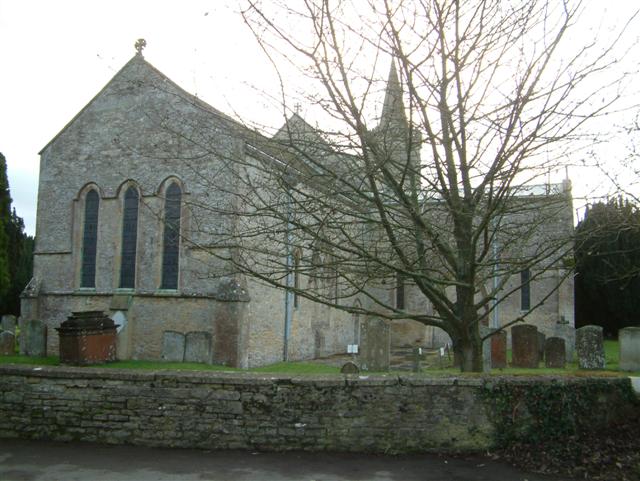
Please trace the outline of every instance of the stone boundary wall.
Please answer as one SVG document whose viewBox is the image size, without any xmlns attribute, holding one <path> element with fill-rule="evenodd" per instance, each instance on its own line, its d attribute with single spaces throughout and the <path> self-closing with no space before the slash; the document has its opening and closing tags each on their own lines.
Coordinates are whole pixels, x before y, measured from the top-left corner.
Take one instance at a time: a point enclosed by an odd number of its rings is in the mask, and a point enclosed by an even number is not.
<svg viewBox="0 0 640 481">
<path fill-rule="evenodd" d="M 470 378 L 425 378 L 408 376 L 274 376 L 246 373 L 146 371 L 87 368 L 21 366 L 0 366 L 0 438 L 21 438 L 66 441 L 72 440 L 153 446 L 223 449 L 288 450 L 292 449 L 383 452 L 402 452 L 436 450 L 479 450 L 491 447 L 495 439 L 495 428 L 488 413 L 491 402 L 486 393 L 496 379 Z M 523 385 L 558 382 L 558 379 L 516 379 L 512 381 Z M 596 382 L 619 387 L 629 383 L 628 378 L 612 378 Z M 584 384 L 585 379 L 577 379 L 559 382 Z"/>
</svg>

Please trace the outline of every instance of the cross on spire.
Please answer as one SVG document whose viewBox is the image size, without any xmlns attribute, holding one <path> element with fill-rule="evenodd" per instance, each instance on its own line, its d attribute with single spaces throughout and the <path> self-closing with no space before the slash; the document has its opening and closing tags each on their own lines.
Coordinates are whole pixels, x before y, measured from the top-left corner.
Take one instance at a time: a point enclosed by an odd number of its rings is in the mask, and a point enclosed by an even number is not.
<svg viewBox="0 0 640 481">
<path fill-rule="evenodd" d="M 142 56 L 142 50 L 146 47 L 147 43 L 145 39 L 141 38 L 136 41 L 135 45 L 134 45 L 138 55 Z"/>
</svg>

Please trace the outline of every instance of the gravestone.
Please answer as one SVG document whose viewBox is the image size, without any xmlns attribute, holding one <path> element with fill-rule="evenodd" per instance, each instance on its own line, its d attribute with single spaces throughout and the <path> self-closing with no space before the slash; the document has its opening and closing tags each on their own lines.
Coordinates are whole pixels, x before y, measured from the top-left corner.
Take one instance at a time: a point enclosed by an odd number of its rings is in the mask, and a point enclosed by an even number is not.
<svg viewBox="0 0 640 481">
<path fill-rule="evenodd" d="M 346 374 L 358 374 L 360 370 L 359 369 L 358 367 L 354 362 L 348 361 L 341 368 L 341 373 Z"/>
<path fill-rule="evenodd" d="M 116 331 L 116 359 L 121 360 L 131 359 L 131 339 L 132 329 L 128 321 L 126 311 L 116 311 L 111 317 L 111 318 L 117 326 Z"/>
<path fill-rule="evenodd" d="M 185 358 L 185 335 L 180 332 L 167 330 L 163 332 L 162 354 L 161 354 L 163 361 L 174 362 L 183 362 Z"/>
<path fill-rule="evenodd" d="M 26 322 L 25 325 L 23 342 L 25 343 L 25 355 L 32 357 L 46 357 L 47 335 L 47 327 L 43 322 L 33 319 Z"/>
<path fill-rule="evenodd" d="M 544 353 L 545 366 L 548 368 L 565 368 L 566 361 L 565 340 L 559 337 L 551 337 L 546 339 Z"/>
<path fill-rule="evenodd" d="M 520 368 L 537 368 L 539 360 L 538 339 L 538 332 L 536 326 L 524 324 L 515 326 L 511 328 L 512 338 L 512 366 Z"/>
<path fill-rule="evenodd" d="M 369 319 L 362 324 L 361 339 L 361 368 L 365 371 L 388 371 L 390 364 L 390 330 L 388 325 L 381 319 Z"/>
<path fill-rule="evenodd" d="M 186 334 L 185 339 L 184 362 L 190 362 L 203 363 L 212 364 L 212 337 L 210 333 L 202 331 L 194 331 Z"/>
<path fill-rule="evenodd" d="M 538 350 L 539 362 L 540 362 L 544 361 L 545 351 L 545 345 L 546 337 L 544 333 L 538 332 Z"/>
<path fill-rule="evenodd" d="M 491 337 L 491 364 L 492 368 L 496 368 L 503 369 L 507 367 L 507 334 L 505 331 L 501 331 Z"/>
<path fill-rule="evenodd" d="M 1 325 L 1 329 L 0 330 L 5 331 L 9 331 L 15 335 L 16 325 L 16 317 L 12 315 L 4 315 L 2 316 Z"/>
<path fill-rule="evenodd" d="M 421 372 L 421 362 L 422 348 L 420 347 L 414 347 L 412 350 L 412 372 Z"/>
<path fill-rule="evenodd" d="M 605 369 L 605 358 L 603 340 L 603 330 L 601 326 L 588 325 L 576 330 L 576 349 L 578 358 L 578 362 L 580 369 Z"/>
<path fill-rule="evenodd" d="M 18 319 L 18 325 L 20 332 L 16 340 L 19 346 L 19 354 L 25 356 L 26 356 L 26 321 L 24 317 L 20 316 Z"/>
<path fill-rule="evenodd" d="M 491 354 L 492 356 L 491 341 L 491 337 L 489 337 L 482 342 L 483 371 L 484 372 L 490 372 L 492 365 L 492 361 Z M 493 332 L 493 329 L 485 326 L 480 326 L 479 333 L 480 331 L 480 337 L 483 338 Z"/>
<path fill-rule="evenodd" d="M 554 336 L 557 337 L 563 338 L 565 342 L 566 362 L 569 363 L 573 362 L 574 358 L 576 338 L 576 329 L 568 323 L 558 323 L 555 327 L 555 332 Z"/>
<path fill-rule="evenodd" d="M 324 334 L 321 330 L 317 329 L 314 332 L 314 358 L 319 358 L 325 356 L 325 338 Z"/>
<path fill-rule="evenodd" d="M 11 356 L 15 355 L 15 337 L 13 333 L 9 331 L 4 331 L 0 333 L 0 356 Z"/>
<path fill-rule="evenodd" d="M 640 370 L 640 327 L 629 327 L 619 330 L 618 337 L 619 335 L 620 360 L 620 370 L 629 371 L 635 371 Z"/>
</svg>

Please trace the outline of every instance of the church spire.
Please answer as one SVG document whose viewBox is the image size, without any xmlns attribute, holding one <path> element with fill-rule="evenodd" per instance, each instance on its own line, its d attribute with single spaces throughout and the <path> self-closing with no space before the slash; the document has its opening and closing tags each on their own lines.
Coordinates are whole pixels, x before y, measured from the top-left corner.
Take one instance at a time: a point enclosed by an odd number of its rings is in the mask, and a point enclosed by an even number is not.
<svg viewBox="0 0 640 481">
<path fill-rule="evenodd" d="M 402 88 L 400 83 L 395 65 L 395 61 L 392 59 L 387 83 L 380 122 L 380 127 L 385 128 L 392 127 L 396 129 L 400 127 L 405 127 L 407 122 L 404 109 Z"/>
</svg>

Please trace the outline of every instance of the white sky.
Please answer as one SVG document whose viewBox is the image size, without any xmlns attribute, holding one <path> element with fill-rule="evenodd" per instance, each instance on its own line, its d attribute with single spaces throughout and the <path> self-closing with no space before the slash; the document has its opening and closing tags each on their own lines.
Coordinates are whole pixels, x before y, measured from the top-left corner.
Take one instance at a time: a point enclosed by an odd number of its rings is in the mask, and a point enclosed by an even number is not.
<svg viewBox="0 0 640 481">
<path fill-rule="evenodd" d="M 0 0 L 0 150 L 7 159 L 11 191 L 18 214 L 24 218 L 28 232 L 34 234 L 39 160 L 38 153 L 135 53 L 133 46 L 137 38 L 145 38 L 148 45 L 144 52 L 145 58 L 186 90 L 199 96 L 215 107 L 232 115 L 234 108 L 241 117 L 260 123 L 279 122 L 278 111 L 260 91 L 277 93 L 277 84 L 274 72 L 238 13 L 238 3 L 231 0 L 147 1 L 138 0 L 99 2 L 64 0 Z M 587 22 L 597 22 L 605 18 L 610 26 L 621 25 L 640 4 L 634 0 L 593 1 L 588 11 Z M 589 192 L 597 178 L 584 176 L 582 172 L 570 172 L 576 191 Z M 575 32 L 577 42 L 594 34 L 587 28 Z M 633 62 L 637 65 L 637 51 Z"/>
</svg>

